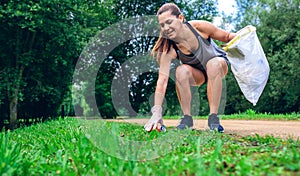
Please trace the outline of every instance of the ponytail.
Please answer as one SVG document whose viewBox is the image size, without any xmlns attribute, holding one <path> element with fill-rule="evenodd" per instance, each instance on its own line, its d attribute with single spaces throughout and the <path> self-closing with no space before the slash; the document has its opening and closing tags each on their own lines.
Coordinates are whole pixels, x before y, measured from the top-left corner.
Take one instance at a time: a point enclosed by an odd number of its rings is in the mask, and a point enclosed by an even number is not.
<svg viewBox="0 0 300 176">
<path fill-rule="evenodd" d="M 174 43 L 174 41 L 170 40 L 165 37 L 161 36 L 163 35 L 161 33 L 158 39 L 151 52 L 151 55 L 155 58 L 157 59 L 159 65 L 160 63 L 162 53 L 168 53 L 170 51 L 171 47 Z"/>
</svg>

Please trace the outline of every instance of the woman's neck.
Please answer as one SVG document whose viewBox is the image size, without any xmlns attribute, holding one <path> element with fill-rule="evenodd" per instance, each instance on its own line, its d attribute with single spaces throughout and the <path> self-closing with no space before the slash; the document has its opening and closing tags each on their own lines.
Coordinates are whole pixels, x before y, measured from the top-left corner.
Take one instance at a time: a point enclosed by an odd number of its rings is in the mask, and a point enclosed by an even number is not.
<svg viewBox="0 0 300 176">
<path fill-rule="evenodd" d="M 190 29 L 186 24 L 183 24 L 182 28 L 182 32 L 179 33 L 178 38 L 177 36 L 174 40 L 176 44 L 179 44 L 189 42 L 191 40 L 191 36 L 193 36 L 193 32 Z"/>
<path fill-rule="evenodd" d="M 174 41 L 179 49 L 184 53 L 186 54 L 191 53 L 196 50 L 198 49 L 199 45 L 198 40 L 196 36 L 190 28 L 185 24 L 183 25 L 182 31 Z"/>
</svg>

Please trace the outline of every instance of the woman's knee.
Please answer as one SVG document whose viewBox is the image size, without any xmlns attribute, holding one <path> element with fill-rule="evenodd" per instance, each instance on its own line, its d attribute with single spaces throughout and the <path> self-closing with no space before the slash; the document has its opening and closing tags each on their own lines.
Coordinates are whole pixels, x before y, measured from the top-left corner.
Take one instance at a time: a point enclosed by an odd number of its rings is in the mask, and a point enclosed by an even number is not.
<svg viewBox="0 0 300 176">
<path fill-rule="evenodd" d="M 216 58 L 209 60 L 206 67 L 207 69 L 207 73 L 208 77 L 214 77 L 219 75 L 223 77 L 224 76 L 226 75 L 227 71 L 227 66 L 226 61 L 222 58 Z"/>
<path fill-rule="evenodd" d="M 192 75 L 192 73 L 188 67 L 189 66 L 183 65 L 181 65 L 177 67 L 176 70 L 176 80 L 178 81 L 189 80 Z"/>
</svg>

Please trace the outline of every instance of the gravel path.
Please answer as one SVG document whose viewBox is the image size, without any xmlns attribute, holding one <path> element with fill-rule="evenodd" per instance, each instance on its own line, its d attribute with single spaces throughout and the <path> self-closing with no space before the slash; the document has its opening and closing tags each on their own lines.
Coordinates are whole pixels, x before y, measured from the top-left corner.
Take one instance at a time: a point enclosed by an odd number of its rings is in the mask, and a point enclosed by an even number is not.
<svg viewBox="0 0 300 176">
<path fill-rule="evenodd" d="M 296 139 L 300 140 L 300 121 L 284 121 L 280 120 L 276 121 L 264 120 L 221 120 L 221 123 L 225 130 L 225 134 L 234 134 L 242 136 L 245 136 L 258 134 L 261 136 L 272 135 L 276 137 L 280 137 L 285 139 L 290 138 Z M 198 130 L 204 130 L 208 129 L 207 126 L 207 120 L 200 120 L 196 119 L 194 122 L 194 128 Z M 134 123 L 141 125 L 144 125 L 148 119 L 118 119 L 114 121 Z M 167 127 L 176 126 L 179 122 L 179 120 L 171 120 L 165 119 L 164 122 Z"/>
</svg>

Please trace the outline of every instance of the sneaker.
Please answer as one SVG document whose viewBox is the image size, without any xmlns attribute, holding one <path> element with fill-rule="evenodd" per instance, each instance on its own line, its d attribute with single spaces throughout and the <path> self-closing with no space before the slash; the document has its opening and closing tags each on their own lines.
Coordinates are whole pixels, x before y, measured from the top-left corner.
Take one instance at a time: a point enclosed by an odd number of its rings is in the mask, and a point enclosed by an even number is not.
<svg viewBox="0 0 300 176">
<path fill-rule="evenodd" d="M 221 133 L 225 132 L 224 131 L 224 128 L 220 125 L 220 121 L 218 116 L 216 116 L 218 115 L 214 113 L 210 115 L 209 116 L 208 121 L 208 125 L 210 129 L 210 130 L 217 131 Z"/>
<path fill-rule="evenodd" d="M 217 128 L 218 132 L 223 133 L 224 133 L 224 129 L 222 125 L 219 125 L 218 130 Z"/>
<path fill-rule="evenodd" d="M 186 129 L 194 127 L 193 126 L 193 121 L 192 116 L 186 115 L 184 115 L 181 119 L 180 124 L 175 128 L 182 130 Z"/>
</svg>

